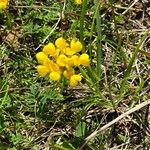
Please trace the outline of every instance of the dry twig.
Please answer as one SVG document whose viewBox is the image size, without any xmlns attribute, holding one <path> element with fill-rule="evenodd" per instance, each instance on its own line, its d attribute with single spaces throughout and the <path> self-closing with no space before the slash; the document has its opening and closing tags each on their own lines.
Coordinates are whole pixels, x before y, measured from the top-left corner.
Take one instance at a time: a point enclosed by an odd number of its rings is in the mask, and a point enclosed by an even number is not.
<svg viewBox="0 0 150 150">
<path fill-rule="evenodd" d="M 83 149 L 83 148 L 87 142 L 91 140 L 97 136 L 98 134 L 104 130 L 105 130 L 120 120 L 129 115 L 135 112 L 136 111 L 137 111 L 146 106 L 150 104 L 150 99 L 148 100 L 143 102 L 139 104 L 133 108 L 122 114 L 115 119 L 110 122 L 109 123 L 105 125 L 101 128 L 100 129 L 95 131 L 85 139 L 86 141 L 82 146 L 80 149 L 80 150 Z"/>
</svg>

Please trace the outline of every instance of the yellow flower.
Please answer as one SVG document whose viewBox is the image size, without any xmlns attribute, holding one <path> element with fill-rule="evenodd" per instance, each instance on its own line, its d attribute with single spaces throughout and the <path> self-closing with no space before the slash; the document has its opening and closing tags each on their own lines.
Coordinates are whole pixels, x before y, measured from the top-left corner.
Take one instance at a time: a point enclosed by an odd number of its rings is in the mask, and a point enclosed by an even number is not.
<svg viewBox="0 0 150 150">
<path fill-rule="evenodd" d="M 72 68 L 68 70 L 65 70 L 63 73 L 63 74 L 65 78 L 70 79 L 71 76 L 73 76 L 75 72 L 73 68 Z"/>
<path fill-rule="evenodd" d="M 71 76 L 70 81 L 70 86 L 72 86 L 73 87 L 78 85 L 82 78 L 81 77 L 78 73 L 77 75 L 75 75 Z"/>
<path fill-rule="evenodd" d="M 59 50 L 60 49 L 63 53 L 64 48 L 65 50 L 67 46 L 67 43 L 65 39 L 61 37 L 59 38 L 55 41 L 55 44 Z"/>
<path fill-rule="evenodd" d="M 79 60 L 80 64 L 85 66 L 89 66 L 90 60 L 89 59 L 89 55 L 85 53 L 81 55 L 80 54 Z"/>
<path fill-rule="evenodd" d="M 5 9 L 7 8 L 8 0 L 0 0 L 0 10 Z"/>
<path fill-rule="evenodd" d="M 51 72 L 61 72 L 60 67 L 57 65 L 59 64 L 57 64 L 48 58 L 47 55 L 46 55 L 42 52 L 40 52 L 36 54 L 36 57 L 39 63 L 47 67 L 50 71 Z"/>
<path fill-rule="evenodd" d="M 53 72 L 60 72 L 61 74 L 61 70 L 59 66 L 57 65 L 59 64 L 57 64 L 52 61 L 49 63 L 49 65 L 50 71 Z"/>
<path fill-rule="evenodd" d="M 57 81 L 60 80 L 61 76 L 62 75 L 58 72 L 51 72 L 49 76 L 51 80 Z"/>
<path fill-rule="evenodd" d="M 56 60 L 57 58 L 58 57 L 60 53 L 60 49 L 56 49 L 56 55 L 55 53 L 54 57 Z"/>
<path fill-rule="evenodd" d="M 74 51 L 76 53 L 81 51 L 82 49 L 82 45 L 80 41 L 73 39 L 72 38 L 70 45 L 71 51 Z"/>
<path fill-rule="evenodd" d="M 38 61 L 38 63 L 43 64 L 45 64 L 43 63 L 49 60 L 47 56 L 44 52 L 39 52 L 36 54 L 36 58 Z"/>
<path fill-rule="evenodd" d="M 71 56 L 75 54 L 76 52 L 72 50 L 72 49 L 68 47 L 68 48 L 65 49 L 65 54 L 69 56 Z"/>
<path fill-rule="evenodd" d="M 75 66 L 79 66 L 80 64 L 79 60 L 79 56 L 75 55 L 74 54 L 71 58 L 74 65 Z"/>
<path fill-rule="evenodd" d="M 75 2 L 78 6 L 79 5 L 82 3 L 82 0 L 75 0 Z"/>
<path fill-rule="evenodd" d="M 59 66 L 63 67 L 66 66 L 67 61 L 67 57 L 63 54 L 60 54 L 57 58 L 56 62 Z"/>
<path fill-rule="evenodd" d="M 49 70 L 46 66 L 42 65 L 38 65 L 36 68 L 40 76 L 43 77 L 49 73 Z"/>
<path fill-rule="evenodd" d="M 46 55 L 48 55 L 54 56 L 58 53 L 57 52 L 53 43 L 48 43 L 48 44 L 44 46 L 43 51 Z"/>
<path fill-rule="evenodd" d="M 65 67 L 68 68 L 70 68 L 74 66 L 74 62 L 73 62 L 72 58 L 68 57 L 66 57 L 66 63 Z"/>
<path fill-rule="evenodd" d="M 38 65 L 37 68 L 36 68 L 40 76 L 46 76 L 48 73 L 50 79 L 56 81 L 60 80 L 62 75 L 62 73 L 64 77 L 69 80 L 70 87 L 71 86 L 77 86 L 81 80 L 81 75 L 77 74 L 75 74 L 75 68 L 81 65 L 86 66 L 88 66 L 90 63 L 89 57 L 86 53 L 79 55 L 79 53 L 82 49 L 82 45 L 81 42 L 75 39 L 71 39 L 70 46 L 62 36 L 55 41 L 55 46 L 53 43 L 49 43 L 43 47 L 43 48 L 42 52 L 38 52 L 36 55 L 36 58 L 39 64 L 41 64 L 42 65 Z"/>
</svg>

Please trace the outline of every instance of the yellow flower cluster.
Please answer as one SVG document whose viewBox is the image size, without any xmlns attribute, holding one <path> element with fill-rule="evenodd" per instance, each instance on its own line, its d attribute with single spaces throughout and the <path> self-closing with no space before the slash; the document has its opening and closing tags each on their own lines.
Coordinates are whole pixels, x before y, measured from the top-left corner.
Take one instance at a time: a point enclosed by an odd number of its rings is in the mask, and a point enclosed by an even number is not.
<svg viewBox="0 0 150 150">
<path fill-rule="evenodd" d="M 0 0 L 0 10 L 5 9 L 6 9 L 8 2 L 8 0 Z"/>
<path fill-rule="evenodd" d="M 75 39 L 72 39 L 70 43 L 66 42 L 66 41 L 62 36 L 55 41 L 55 44 L 51 43 L 51 42 L 44 46 L 42 51 L 37 53 L 36 56 L 36 58 L 38 62 L 40 65 L 37 66 L 37 70 L 40 76 L 45 77 L 43 76 L 49 75 L 50 79 L 56 81 L 61 79 L 62 75 L 67 79 L 69 80 L 70 87 L 71 86 L 77 86 L 78 84 L 81 80 L 82 79 L 80 74 L 75 74 L 75 67 L 82 66 L 88 66 L 90 62 L 88 54 L 84 53 L 80 55 L 79 55 L 78 51 L 79 53 L 82 49 L 82 45 L 81 42 Z"/>
</svg>

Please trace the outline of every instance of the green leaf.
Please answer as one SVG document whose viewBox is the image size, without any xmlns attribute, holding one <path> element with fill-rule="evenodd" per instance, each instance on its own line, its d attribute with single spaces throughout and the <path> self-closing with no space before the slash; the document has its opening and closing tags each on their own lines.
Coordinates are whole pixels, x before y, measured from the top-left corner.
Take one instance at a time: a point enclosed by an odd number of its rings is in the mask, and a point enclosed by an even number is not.
<svg viewBox="0 0 150 150">
<path fill-rule="evenodd" d="M 124 17 L 123 15 L 118 15 L 120 16 L 115 16 L 115 18 L 117 22 L 117 23 L 122 24 L 126 23 L 125 22 Z"/>
<path fill-rule="evenodd" d="M 0 134 L 2 132 L 5 127 L 4 123 L 4 119 L 1 115 L 0 118 Z"/>
<path fill-rule="evenodd" d="M 9 148 L 6 150 L 18 150 L 14 147 L 13 148 Z"/>
<path fill-rule="evenodd" d="M 76 148 L 74 148 L 74 147 L 71 143 L 67 142 L 65 142 L 61 145 L 57 144 L 54 145 L 54 147 L 59 149 L 60 150 L 76 150 Z"/>
<path fill-rule="evenodd" d="M 150 59 L 146 59 L 144 62 L 144 64 L 150 65 Z"/>
<path fill-rule="evenodd" d="M 13 134 L 11 136 L 11 141 L 12 141 L 14 145 L 16 145 L 22 141 L 22 135 L 19 133 L 15 134 L 17 135 Z"/>
<path fill-rule="evenodd" d="M 84 122 L 80 122 L 77 126 L 75 132 L 75 136 L 78 137 L 84 137 L 85 136 L 86 128 L 87 124 Z"/>
</svg>

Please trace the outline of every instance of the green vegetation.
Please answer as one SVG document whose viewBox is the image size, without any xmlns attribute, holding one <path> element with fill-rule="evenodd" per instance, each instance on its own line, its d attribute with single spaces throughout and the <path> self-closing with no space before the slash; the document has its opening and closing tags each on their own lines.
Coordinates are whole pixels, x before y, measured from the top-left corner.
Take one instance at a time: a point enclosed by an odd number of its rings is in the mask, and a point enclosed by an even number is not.
<svg viewBox="0 0 150 150">
<path fill-rule="evenodd" d="M 150 21 L 150 14 L 148 11 L 148 5 L 145 1 L 99 0 L 83 0 L 81 5 L 76 5 L 74 0 L 47 0 L 43 1 L 25 0 L 11 0 L 6 10 L 0 10 L 0 150 L 95 150 L 140 149 L 150 149 L 150 114 L 149 110 L 150 100 Z M 36 67 L 38 64 L 35 55 L 42 50 L 43 46 L 50 42 L 54 43 L 59 37 L 63 37 L 69 41 L 75 37 L 79 39 L 83 47 L 79 54 L 88 53 L 90 60 L 90 65 L 80 66 L 74 70 L 82 75 L 82 82 L 77 87 L 70 87 L 64 78 L 59 81 L 52 81 L 47 77 L 40 77 L 37 72 Z"/>
</svg>

